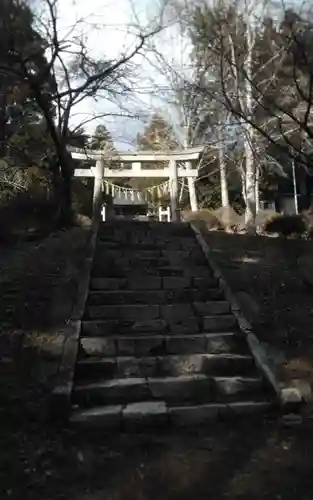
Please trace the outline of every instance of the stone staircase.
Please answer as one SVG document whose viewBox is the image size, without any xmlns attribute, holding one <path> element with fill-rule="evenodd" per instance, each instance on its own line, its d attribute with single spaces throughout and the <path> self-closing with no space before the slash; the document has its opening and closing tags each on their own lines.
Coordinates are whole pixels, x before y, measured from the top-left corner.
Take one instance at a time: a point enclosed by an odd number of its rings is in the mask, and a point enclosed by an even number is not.
<svg viewBox="0 0 313 500">
<path fill-rule="evenodd" d="M 128 221 L 105 222 L 100 226 L 93 264 L 90 287 L 81 329 L 79 353 L 76 365 L 70 422 L 79 425 L 97 425 L 113 428 L 128 428 L 136 425 L 170 423 L 179 425 L 204 424 L 212 420 L 253 413 L 262 414 L 272 409 L 274 397 L 269 386 L 256 366 L 252 355 L 228 303 L 225 299 L 191 228 L 186 224 Z"/>
</svg>

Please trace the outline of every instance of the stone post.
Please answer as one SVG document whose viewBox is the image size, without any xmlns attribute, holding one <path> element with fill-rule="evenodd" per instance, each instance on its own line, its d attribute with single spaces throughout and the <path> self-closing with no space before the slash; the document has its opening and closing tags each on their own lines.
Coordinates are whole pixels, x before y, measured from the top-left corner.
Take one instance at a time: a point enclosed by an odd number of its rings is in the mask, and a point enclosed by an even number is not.
<svg viewBox="0 0 313 500">
<path fill-rule="evenodd" d="M 167 222 L 171 222 L 171 211 L 170 207 L 167 207 L 164 211 L 160 205 L 158 212 L 159 220 L 161 223 L 163 219 L 163 216 L 166 216 Z"/>
</svg>

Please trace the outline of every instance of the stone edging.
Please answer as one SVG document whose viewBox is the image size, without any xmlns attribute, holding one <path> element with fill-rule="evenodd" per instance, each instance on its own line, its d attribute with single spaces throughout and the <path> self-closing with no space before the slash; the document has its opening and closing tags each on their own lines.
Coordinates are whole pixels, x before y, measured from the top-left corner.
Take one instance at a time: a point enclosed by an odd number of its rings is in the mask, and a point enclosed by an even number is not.
<svg viewBox="0 0 313 500">
<path fill-rule="evenodd" d="M 238 301 L 230 287 L 226 281 L 220 269 L 215 260 L 209 247 L 198 228 L 194 226 L 191 222 L 188 222 L 195 234 L 197 240 L 202 249 L 209 264 L 213 271 L 214 276 L 219 280 L 219 284 L 225 295 L 226 300 L 230 303 L 231 310 L 238 322 L 241 331 L 246 336 L 247 342 L 256 364 L 262 372 L 264 377 L 267 381 L 274 391 L 281 406 L 284 413 L 288 413 L 300 407 L 303 402 L 302 396 L 300 392 L 297 388 L 287 386 L 278 380 L 271 366 L 268 358 L 261 344 L 253 332 L 253 328 L 250 322 L 244 316 Z"/>
<path fill-rule="evenodd" d="M 56 382 L 52 391 L 50 400 L 49 417 L 54 419 L 63 420 L 69 417 L 71 410 L 71 395 L 73 386 L 75 365 L 78 352 L 80 331 L 81 329 L 81 321 L 84 311 L 89 288 L 90 277 L 100 220 L 94 220 L 91 227 L 89 237 L 86 246 L 87 246 L 85 260 L 77 278 L 77 284 L 76 299 L 75 299 L 70 320 L 57 334 L 64 336 L 63 348 Z"/>
</svg>

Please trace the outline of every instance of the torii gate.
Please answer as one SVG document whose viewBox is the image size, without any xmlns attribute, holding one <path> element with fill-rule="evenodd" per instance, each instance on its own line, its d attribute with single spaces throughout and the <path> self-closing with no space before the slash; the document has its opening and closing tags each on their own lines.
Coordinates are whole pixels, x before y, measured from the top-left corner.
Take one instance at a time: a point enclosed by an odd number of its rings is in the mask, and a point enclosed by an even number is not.
<svg viewBox="0 0 313 500">
<path fill-rule="evenodd" d="M 198 164 L 204 148 L 200 147 L 168 152 L 143 151 L 137 152 L 122 152 L 108 158 L 102 150 L 88 150 L 70 147 L 68 149 L 71 154 L 73 159 L 94 163 L 94 166 L 87 166 L 75 169 L 74 176 L 79 177 L 94 177 L 94 192 L 93 196 L 94 204 L 94 210 L 97 210 L 97 201 L 100 200 L 102 184 L 104 178 L 168 178 L 170 186 L 171 213 L 173 222 L 179 220 L 178 205 L 178 178 L 187 178 L 190 199 L 191 211 L 198 211 L 195 184 L 195 180 L 198 175 L 198 168 L 194 166 L 195 161 Z M 157 169 L 151 169 L 142 168 L 142 163 L 162 162 L 168 162 L 168 167 Z M 117 169 L 108 168 L 106 164 L 115 162 L 120 164 L 121 168 Z M 184 167 L 178 165 L 184 163 Z"/>
</svg>

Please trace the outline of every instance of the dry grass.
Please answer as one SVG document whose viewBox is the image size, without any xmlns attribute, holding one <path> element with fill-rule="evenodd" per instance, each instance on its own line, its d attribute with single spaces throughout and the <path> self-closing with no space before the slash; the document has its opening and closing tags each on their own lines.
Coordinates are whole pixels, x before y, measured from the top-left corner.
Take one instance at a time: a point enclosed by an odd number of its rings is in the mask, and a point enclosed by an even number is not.
<svg viewBox="0 0 313 500">
<path fill-rule="evenodd" d="M 39 243 L 23 243 L 13 248 L 1 248 L 0 263 L 2 270 L 0 281 L 0 289 L 2 305 L 0 312 L 0 368 L 2 380 L 0 387 L 0 396 L 7 406 L 12 399 L 24 404 L 28 397 L 28 388 L 36 390 L 43 384 L 51 384 L 59 363 L 56 346 L 58 337 L 58 330 L 70 319 L 77 283 L 77 275 L 83 259 L 88 232 L 78 227 L 67 231 L 54 233 Z"/>
<path fill-rule="evenodd" d="M 266 343 L 267 348 L 277 360 L 281 376 L 289 378 L 303 378 L 303 370 L 299 366 L 304 364 L 307 368 L 305 377 L 313 383 L 313 320 L 312 307 L 313 289 L 308 288 L 304 276 L 307 280 L 312 272 L 310 266 L 306 265 L 304 271 L 301 262 L 313 254 L 313 242 L 308 240 L 286 240 L 282 238 L 270 238 L 263 236 L 236 235 L 221 233 L 207 233 L 206 238 L 218 263 L 231 286 L 240 299 L 245 314 L 252 323 L 260 340 Z M 291 374 L 290 366 L 294 367 Z M 296 371 L 295 366 L 300 368 Z"/>
<path fill-rule="evenodd" d="M 284 500 L 310 500 L 313 487 L 312 470 L 312 429 L 291 431 L 269 423 L 250 424 L 246 422 L 226 425 L 212 424 L 206 431 L 166 433 L 158 430 L 132 435 L 105 435 L 98 432 L 95 436 L 54 433 L 48 430 L 44 433 L 33 433 L 31 442 L 23 442 L 19 434 L 19 445 L 14 447 L 18 453 L 13 467 L 6 469 L 13 473 L 0 476 L 4 494 L 3 498 L 33 500 L 55 500 L 60 499 L 77 500 L 189 500 L 193 498 L 219 500 L 271 500 L 275 499 Z M 7 440 L 6 446 L 15 444 Z"/>
<path fill-rule="evenodd" d="M 13 248 L 0 247 L 0 263 L 2 270 L 0 281 L 1 304 L 0 315 L 0 476 L 1 498 L 21 498 L 20 493 L 15 497 L 15 489 L 18 483 L 24 488 L 30 476 L 35 470 L 34 464 L 45 446 L 45 431 L 42 425 L 46 415 L 46 403 L 57 372 L 60 358 L 60 346 L 58 346 L 58 331 L 70 318 L 77 285 L 77 276 L 83 260 L 88 235 L 88 231 L 78 228 L 74 228 L 67 231 L 55 233 L 38 243 L 21 243 Z M 33 494 L 27 498 L 34 498 Z"/>
<path fill-rule="evenodd" d="M 219 220 L 213 212 L 209 210 L 205 209 L 200 210 L 196 212 L 186 211 L 182 213 L 184 220 L 194 223 L 199 229 L 222 229 L 223 227 Z"/>
<path fill-rule="evenodd" d="M 281 215 L 277 212 L 273 210 L 259 210 L 256 216 L 256 225 L 258 230 L 262 232 L 263 232 L 266 225 L 269 221 Z"/>
<path fill-rule="evenodd" d="M 231 206 L 227 207 L 221 207 L 213 212 L 217 218 L 224 229 L 231 229 L 233 228 L 239 230 L 244 229 L 245 225 L 244 216 L 239 215 Z"/>
</svg>

